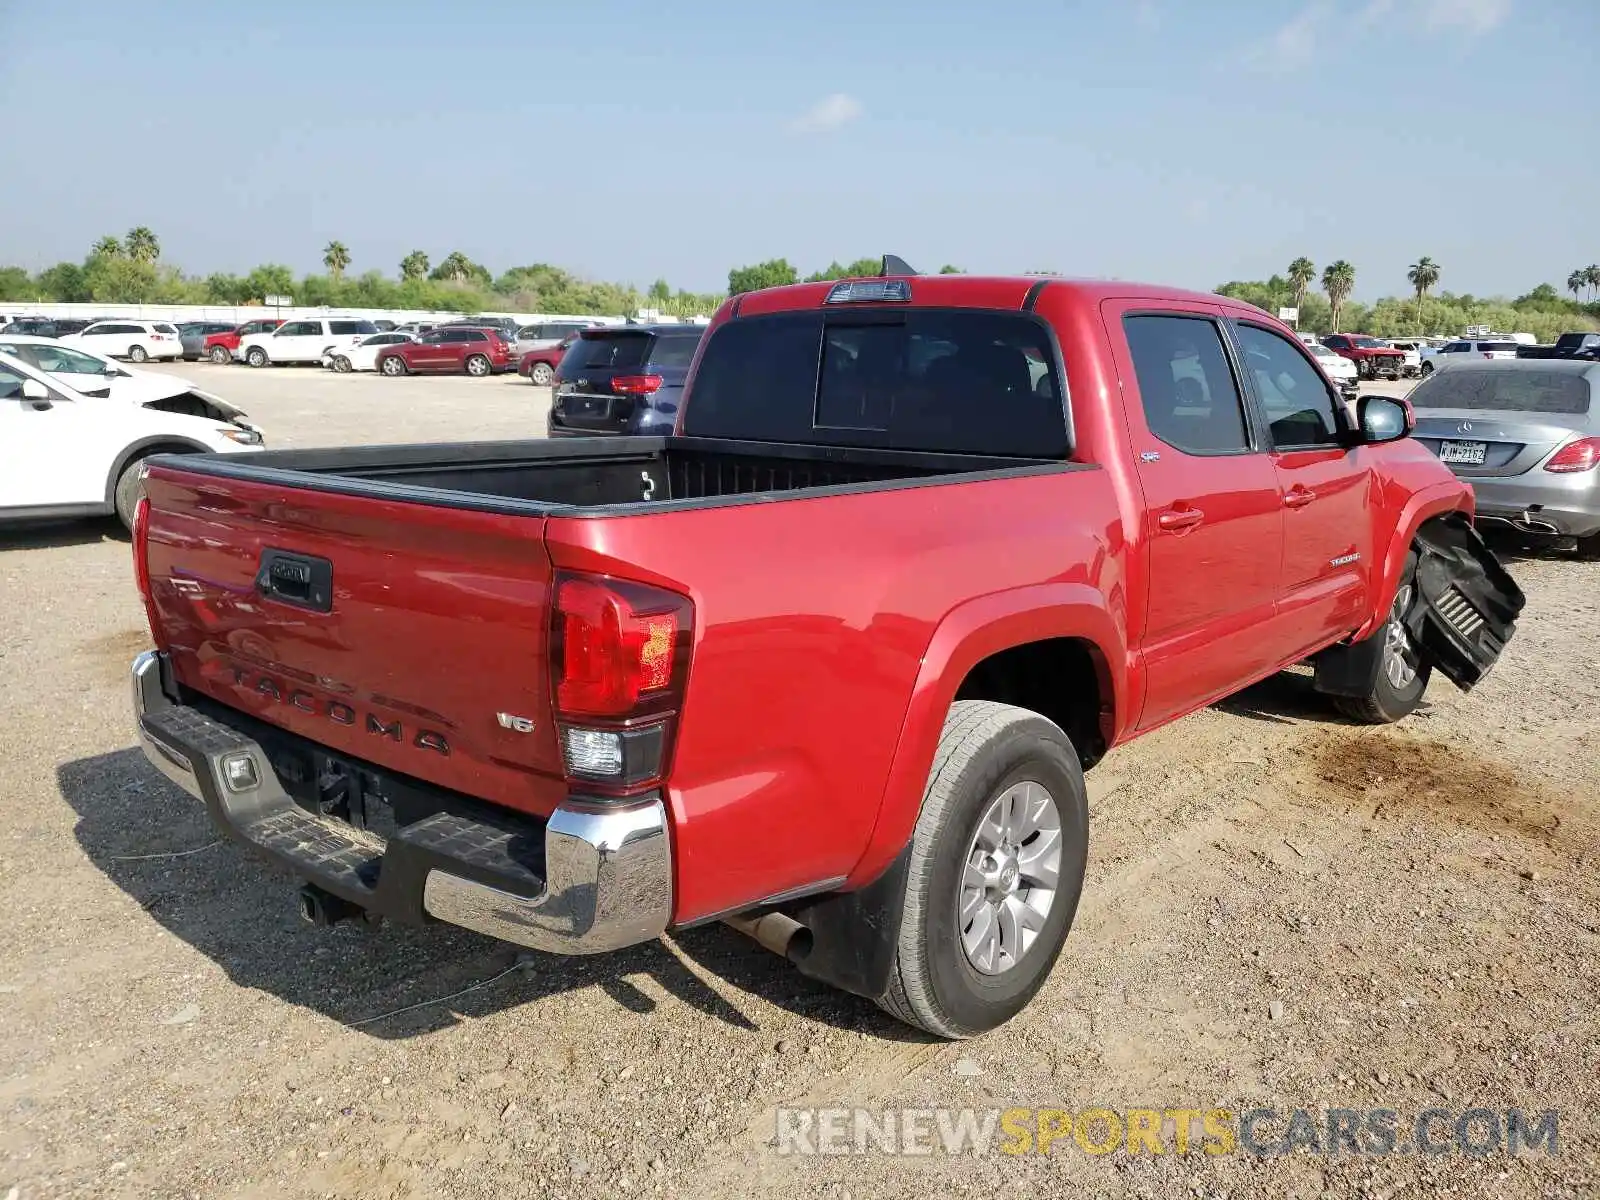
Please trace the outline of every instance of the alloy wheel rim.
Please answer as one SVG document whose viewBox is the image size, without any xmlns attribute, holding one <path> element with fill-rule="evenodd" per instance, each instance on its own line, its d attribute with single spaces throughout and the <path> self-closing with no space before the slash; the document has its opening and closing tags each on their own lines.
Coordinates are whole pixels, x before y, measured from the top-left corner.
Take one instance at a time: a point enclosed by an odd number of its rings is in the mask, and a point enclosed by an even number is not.
<svg viewBox="0 0 1600 1200">
<path fill-rule="evenodd" d="M 1404 623 L 1404 617 L 1411 605 L 1413 594 L 1413 584 L 1405 583 L 1398 591 L 1386 630 L 1384 652 L 1384 671 L 1391 685 L 1398 691 L 1403 691 L 1415 681 L 1419 667 L 1419 654 Z"/>
<path fill-rule="evenodd" d="M 978 823 L 967 848 L 957 900 L 957 925 L 967 962 L 982 975 L 1000 975 L 1014 968 L 1032 949 L 1049 918 L 1057 896 L 1062 855 L 1061 817 L 1052 794 L 1040 783 L 1028 780 L 1013 784 L 994 799 Z"/>
</svg>

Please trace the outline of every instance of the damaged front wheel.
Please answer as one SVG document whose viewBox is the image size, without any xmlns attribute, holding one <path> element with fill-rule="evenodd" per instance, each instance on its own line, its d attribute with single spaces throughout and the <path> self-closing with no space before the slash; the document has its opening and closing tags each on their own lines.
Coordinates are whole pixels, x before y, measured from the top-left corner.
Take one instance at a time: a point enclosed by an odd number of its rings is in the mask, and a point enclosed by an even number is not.
<svg viewBox="0 0 1600 1200">
<path fill-rule="evenodd" d="M 1414 712 L 1421 702 L 1431 676 L 1432 666 L 1426 662 L 1405 621 L 1415 597 L 1416 555 L 1413 551 L 1407 558 L 1395 599 L 1385 624 L 1371 637 L 1379 656 L 1379 667 L 1363 694 L 1332 696 L 1336 707 L 1349 719 L 1365 724 L 1384 724 L 1398 721 Z"/>
</svg>

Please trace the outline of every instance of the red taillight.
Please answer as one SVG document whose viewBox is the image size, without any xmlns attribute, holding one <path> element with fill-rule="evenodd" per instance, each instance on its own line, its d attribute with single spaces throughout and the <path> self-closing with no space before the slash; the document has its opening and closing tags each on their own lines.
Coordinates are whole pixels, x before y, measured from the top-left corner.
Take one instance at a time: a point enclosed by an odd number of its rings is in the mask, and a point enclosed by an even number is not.
<svg viewBox="0 0 1600 1200">
<path fill-rule="evenodd" d="M 1600 465 L 1600 437 L 1587 437 L 1570 442 L 1564 446 L 1545 464 L 1544 469 L 1551 472 L 1566 473 L 1587 471 Z"/>
<path fill-rule="evenodd" d="M 663 378 L 658 375 L 633 375 L 615 377 L 611 383 L 612 391 L 617 394 L 632 395 L 648 395 L 659 389 L 663 383 Z"/>
<path fill-rule="evenodd" d="M 608 791 L 632 791 L 657 783 L 665 773 L 676 715 L 684 693 L 694 608 L 687 598 L 663 589 L 608 577 L 564 574 L 557 576 L 551 645 L 554 704 L 568 776 Z"/>
<path fill-rule="evenodd" d="M 152 639 L 159 648 L 162 644 L 150 578 L 148 554 L 148 540 L 150 505 L 149 497 L 141 495 L 136 505 L 132 524 L 131 535 L 135 582 L 144 605 Z"/>
</svg>

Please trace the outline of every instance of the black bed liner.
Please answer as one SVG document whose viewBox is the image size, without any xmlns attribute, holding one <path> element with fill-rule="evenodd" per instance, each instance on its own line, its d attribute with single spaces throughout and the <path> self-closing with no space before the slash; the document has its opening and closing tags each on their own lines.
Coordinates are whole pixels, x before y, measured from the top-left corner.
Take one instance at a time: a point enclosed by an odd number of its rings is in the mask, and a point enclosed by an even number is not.
<svg viewBox="0 0 1600 1200">
<path fill-rule="evenodd" d="M 330 449 L 268 451 L 248 456 L 214 455 L 155 456 L 149 462 L 190 473 L 283 487 L 516 515 L 541 516 L 611 515 L 780 500 L 801 492 L 814 496 L 1097 468 L 1056 460 L 682 437 L 607 437 L 574 439 L 389 445 Z"/>
</svg>

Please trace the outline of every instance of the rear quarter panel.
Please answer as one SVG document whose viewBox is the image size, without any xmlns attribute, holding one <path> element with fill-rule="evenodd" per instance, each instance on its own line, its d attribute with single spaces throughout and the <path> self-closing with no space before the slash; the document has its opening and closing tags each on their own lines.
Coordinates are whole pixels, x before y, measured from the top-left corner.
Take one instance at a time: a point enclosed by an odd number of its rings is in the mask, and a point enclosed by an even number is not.
<svg viewBox="0 0 1600 1200">
<path fill-rule="evenodd" d="M 1124 637 L 1127 600 L 1120 518 L 1103 471 L 1054 469 L 1041 474 L 602 518 L 551 518 L 545 544 L 555 567 L 615 574 L 672 588 L 694 599 L 696 625 L 688 687 L 667 794 L 674 825 L 677 922 L 692 921 L 825 880 L 856 879 L 886 805 L 891 771 L 929 653 L 948 655 L 955 670 L 934 672 L 939 690 L 954 694 L 963 660 L 954 646 L 934 647 L 935 634 L 953 612 L 993 596 L 992 609 L 960 642 L 1001 620 L 1019 641 L 1081 631 L 1086 620 L 1106 639 Z M 923 721 L 910 765 L 900 770 L 919 802 L 943 712 L 937 701 L 931 741 Z M 1074 608 L 1080 600 L 1103 615 L 1084 619 Z M 1119 646 L 1107 650 L 1112 662 L 1125 658 Z"/>
</svg>

